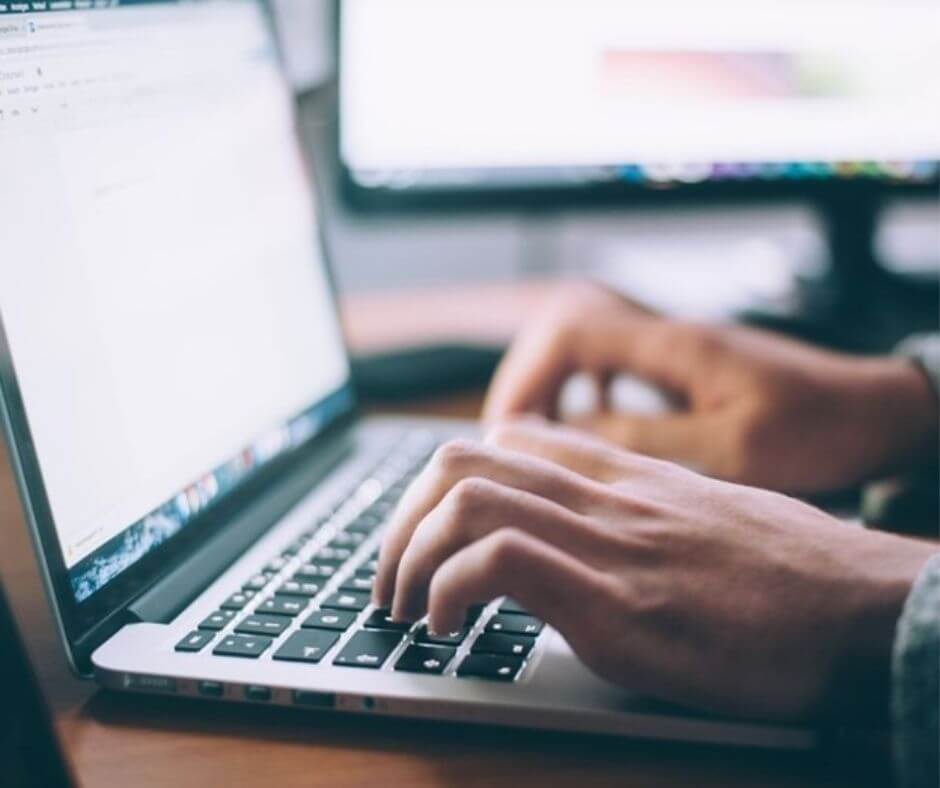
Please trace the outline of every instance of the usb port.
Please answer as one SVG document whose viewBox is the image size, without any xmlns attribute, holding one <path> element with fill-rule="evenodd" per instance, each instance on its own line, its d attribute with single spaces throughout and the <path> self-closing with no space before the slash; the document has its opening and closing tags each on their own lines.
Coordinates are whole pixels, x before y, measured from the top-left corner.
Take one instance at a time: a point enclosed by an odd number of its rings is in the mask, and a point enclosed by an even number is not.
<svg viewBox="0 0 940 788">
<path fill-rule="evenodd" d="M 330 708 L 334 707 L 335 703 L 335 695 L 331 693 L 323 693 L 308 691 L 303 691 L 295 690 L 293 693 L 293 701 L 295 705 L 300 705 L 309 707 Z"/>
<path fill-rule="evenodd" d="M 198 690 L 199 694 L 208 697 L 221 697 L 224 692 L 224 687 L 222 683 L 211 681 L 201 681 L 198 686 Z"/>
<path fill-rule="evenodd" d="M 267 687 L 255 685 L 251 685 L 245 688 L 245 697 L 249 700 L 263 702 L 271 700 L 271 690 Z"/>
</svg>

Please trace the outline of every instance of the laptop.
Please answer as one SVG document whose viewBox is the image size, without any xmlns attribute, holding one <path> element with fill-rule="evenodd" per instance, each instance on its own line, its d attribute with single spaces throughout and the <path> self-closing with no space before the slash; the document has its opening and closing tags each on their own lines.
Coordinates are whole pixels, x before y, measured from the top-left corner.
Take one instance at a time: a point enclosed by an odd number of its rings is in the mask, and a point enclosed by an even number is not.
<svg viewBox="0 0 940 788">
<path fill-rule="evenodd" d="M 75 784 L 54 730 L 50 714 L 29 663 L 1 583 L 0 586 L 0 670 L 7 684 L 6 696 L 0 707 L 0 763 L 2 767 L 2 784 L 8 788 L 64 788 Z"/>
<path fill-rule="evenodd" d="M 365 418 L 359 415 L 325 251 L 318 238 L 314 191 L 298 139 L 294 102 L 282 75 L 265 7 L 249 0 L 188 3 L 67 0 L 47 3 L 0 3 L 0 293 L 0 371 L 6 432 L 25 512 L 65 649 L 76 672 L 112 690 L 405 718 L 416 717 L 770 747 L 809 747 L 816 738 L 807 728 L 714 717 L 653 702 L 602 681 L 583 666 L 559 634 L 505 598 L 472 608 L 461 630 L 434 637 L 422 623 L 401 626 L 368 602 L 384 525 L 403 491 L 442 441 L 476 432 L 473 423 Z"/>
</svg>

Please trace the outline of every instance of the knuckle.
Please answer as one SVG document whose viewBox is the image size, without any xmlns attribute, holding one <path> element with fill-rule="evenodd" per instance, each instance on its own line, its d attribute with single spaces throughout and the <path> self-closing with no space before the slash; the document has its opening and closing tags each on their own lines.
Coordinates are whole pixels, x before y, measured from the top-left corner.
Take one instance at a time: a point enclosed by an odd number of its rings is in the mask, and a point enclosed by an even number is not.
<svg viewBox="0 0 940 788">
<path fill-rule="evenodd" d="M 445 473 L 457 472 L 467 461 L 477 455 L 479 451 L 478 445 L 468 439 L 459 438 L 447 441 L 436 450 L 432 459 L 431 463 L 436 469 Z"/>
<path fill-rule="evenodd" d="M 759 413 L 749 413 L 740 417 L 736 428 L 730 431 L 728 441 L 728 447 L 724 454 L 724 461 L 720 470 L 720 475 L 729 480 L 736 480 L 746 478 L 754 462 L 755 458 L 759 455 L 766 440 L 766 431 L 765 424 Z"/>
<path fill-rule="evenodd" d="M 495 531 L 489 539 L 486 560 L 488 574 L 499 576 L 513 571 L 525 549 L 525 542 L 523 534 L 518 529 L 506 527 Z"/>
<path fill-rule="evenodd" d="M 493 484 L 485 479 L 477 477 L 469 477 L 460 480 L 451 489 L 447 496 L 448 504 L 454 520 L 460 521 L 477 514 L 486 503 Z"/>
<path fill-rule="evenodd" d="M 548 335 L 548 345 L 552 348 L 558 350 L 567 349 L 577 343 L 580 335 L 580 326 L 584 316 L 579 310 L 571 309 L 558 316 L 554 322 Z"/>
</svg>

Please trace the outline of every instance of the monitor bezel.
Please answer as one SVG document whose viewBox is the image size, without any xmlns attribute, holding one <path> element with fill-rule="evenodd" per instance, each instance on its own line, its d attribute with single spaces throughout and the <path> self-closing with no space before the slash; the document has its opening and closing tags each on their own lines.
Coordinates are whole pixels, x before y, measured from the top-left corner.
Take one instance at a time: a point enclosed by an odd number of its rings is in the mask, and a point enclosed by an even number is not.
<svg viewBox="0 0 940 788">
<path fill-rule="evenodd" d="M 80 603 L 76 599 L 57 533 L 35 446 L 15 370 L 6 329 L 0 314 L 0 403 L 7 448 L 22 505 L 25 520 L 32 537 L 39 567 L 72 668 L 81 675 L 89 675 L 91 652 L 127 622 L 126 608 L 183 560 L 215 538 L 241 509 L 264 494 L 311 456 L 315 449 L 357 420 L 359 408 L 351 372 L 349 347 L 339 308 L 338 289 L 322 227 L 323 213 L 317 210 L 316 242 L 326 274 L 332 308 L 341 332 L 341 339 L 348 370 L 344 384 L 308 407 L 312 408 L 333 398 L 344 404 L 320 430 L 298 445 L 264 465 L 216 503 L 191 519 L 183 529 L 110 580 L 107 584 Z M 311 196 L 318 201 L 312 168 L 303 145 L 299 117 L 294 109 L 295 132 Z M 268 36 L 275 42 L 269 14 L 263 13 Z M 259 0 L 246 0 L 256 4 L 264 13 L 267 4 Z M 290 90 L 285 77 L 284 90 Z M 107 13 L 106 8 L 94 13 Z"/>
<path fill-rule="evenodd" d="M 335 160 L 339 191 L 347 207 L 361 213 L 439 213 L 460 211 L 469 213 L 578 211 L 608 208 L 652 207 L 717 201 L 730 203 L 759 200 L 770 202 L 806 199 L 826 203 L 834 199 L 843 200 L 855 192 L 868 195 L 875 191 L 890 197 L 936 197 L 940 184 L 940 175 L 924 181 L 893 180 L 871 177 L 790 178 L 734 180 L 711 180 L 689 183 L 630 183 L 623 181 L 595 183 L 551 183 L 537 185 L 478 183 L 458 188 L 384 187 L 367 187 L 358 182 L 342 151 L 342 95 L 343 89 L 342 0 L 332 0 L 331 34 L 335 63 L 337 97 L 332 152 Z"/>
</svg>

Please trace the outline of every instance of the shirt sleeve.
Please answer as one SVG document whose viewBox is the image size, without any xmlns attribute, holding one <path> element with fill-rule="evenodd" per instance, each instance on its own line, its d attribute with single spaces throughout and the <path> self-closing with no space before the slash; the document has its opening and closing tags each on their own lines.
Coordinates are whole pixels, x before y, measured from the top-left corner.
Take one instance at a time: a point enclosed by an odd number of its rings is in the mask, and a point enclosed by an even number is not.
<svg viewBox="0 0 940 788">
<path fill-rule="evenodd" d="M 892 661 L 892 709 L 895 757 L 898 775 L 898 785 L 902 788 L 924 788 L 937 785 L 940 780 L 940 728 L 938 724 L 938 706 L 940 702 L 940 552 L 930 559 L 913 586 L 897 626 Z"/>
</svg>

